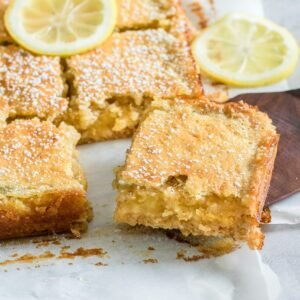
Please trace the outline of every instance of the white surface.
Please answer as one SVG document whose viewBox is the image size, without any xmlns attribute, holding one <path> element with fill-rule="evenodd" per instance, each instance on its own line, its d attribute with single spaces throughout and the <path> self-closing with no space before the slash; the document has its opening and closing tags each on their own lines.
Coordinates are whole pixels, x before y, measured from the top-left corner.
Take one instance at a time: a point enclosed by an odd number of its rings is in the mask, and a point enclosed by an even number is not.
<svg viewBox="0 0 300 300">
<path fill-rule="evenodd" d="M 71 245 L 71 251 L 80 247 L 89 248 L 100 247 L 107 251 L 106 257 L 102 258 L 93 257 L 84 259 L 80 258 L 72 261 L 73 265 L 68 265 L 69 261 L 53 259 L 26 264 L 15 264 L 0 267 L 0 299 L 87 299 L 91 300 L 96 299 L 155 299 L 159 300 L 172 299 L 222 300 L 233 299 L 246 300 L 275 299 L 282 284 L 283 290 L 280 300 L 300 300 L 300 225 L 265 225 L 266 241 L 263 252 L 250 251 L 245 247 L 228 255 L 218 258 L 189 263 L 176 260 L 177 251 L 186 250 L 189 255 L 198 254 L 195 249 L 169 239 L 163 233 L 151 231 L 146 234 L 138 231 L 129 231 L 115 225 L 112 220 L 115 194 L 110 186 L 114 176 L 111 168 L 123 163 L 125 150 L 130 142 L 122 140 L 80 147 L 82 163 L 87 173 L 89 184 L 89 196 L 93 203 L 95 217 L 88 231 L 81 240 L 70 240 L 62 238 L 62 246 L 51 245 L 39 248 L 29 240 L 15 241 L 2 243 L 0 253 L 0 262 L 17 252 L 20 256 L 25 253 L 40 254 L 47 250 L 57 254 L 63 245 Z M 299 222 L 300 210 L 300 194 L 277 204 L 272 207 L 273 223 L 282 224 Z M 233 10 L 260 15 L 264 14 L 262 2 L 258 0 L 216 0 L 218 16 Z M 275 85 L 263 88 L 264 91 L 282 90 L 288 88 L 287 81 Z M 144 264 L 143 260 L 149 258 L 159 259 L 157 264 Z M 248 92 L 249 90 L 235 90 L 230 91 L 231 95 Z M 109 265 L 97 267 L 93 264 L 100 261 Z M 148 246 L 154 247 L 156 251 L 147 251 Z M 256 89 L 251 91 L 262 91 Z"/>
<path fill-rule="evenodd" d="M 272 217 L 272 224 L 300 224 L 300 193 L 297 193 L 285 200 L 272 205 L 271 207 Z"/>
</svg>

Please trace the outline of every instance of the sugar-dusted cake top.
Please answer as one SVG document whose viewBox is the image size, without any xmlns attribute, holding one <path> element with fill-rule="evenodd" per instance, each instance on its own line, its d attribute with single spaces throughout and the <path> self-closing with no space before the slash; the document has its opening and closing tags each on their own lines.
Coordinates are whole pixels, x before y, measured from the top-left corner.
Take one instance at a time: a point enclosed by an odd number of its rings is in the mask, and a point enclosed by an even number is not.
<svg viewBox="0 0 300 300">
<path fill-rule="evenodd" d="M 37 118 L 29 120 L 16 120 L 0 130 L 0 175 L 1 189 L 8 192 L 26 187 L 28 190 L 37 188 L 41 190 L 45 189 L 71 186 L 75 182 L 74 177 L 73 162 L 75 150 L 75 146 L 79 138 L 79 134 L 70 126 L 61 123 L 59 128 L 47 121 L 41 122 Z"/>
<path fill-rule="evenodd" d="M 12 45 L 10 46 L 0 46 L 0 97 L 8 103 L 10 108 L 10 117 L 31 117 L 48 118 L 52 119 L 60 114 L 67 106 L 67 101 L 63 96 L 65 89 L 59 57 L 36 56 L 16 46 Z"/>
<path fill-rule="evenodd" d="M 173 177 L 186 178 L 185 190 L 199 200 L 208 195 L 214 195 L 226 197 L 237 197 L 256 196 L 260 191 L 255 191 L 259 178 L 263 179 L 268 169 L 267 163 L 273 154 L 278 141 L 278 136 L 275 129 L 267 115 L 244 103 L 220 105 L 195 100 L 193 106 L 180 101 L 168 102 L 162 101 L 156 109 L 155 105 L 144 119 L 136 133 L 123 170 L 120 177 L 120 183 L 141 185 L 155 188 L 161 186 Z"/>
<path fill-rule="evenodd" d="M 74 78 L 75 95 L 80 103 L 86 104 L 95 103 L 101 108 L 104 104 L 105 100 L 115 97 L 132 97 L 136 102 L 140 103 L 145 96 L 150 98 L 161 97 L 169 98 L 183 95 L 194 96 L 202 93 L 202 88 L 198 78 L 194 61 L 191 53 L 190 48 L 184 33 L 180 35 L 172 34 L 162 29 L 149 29 L 151 30 L 131 31 L 119 33 L 114 33 L 110 39 L 100 47 L 95 50 L 85 54 L 73 56 L 67 61 L 70 73 Z"/>
</svg>

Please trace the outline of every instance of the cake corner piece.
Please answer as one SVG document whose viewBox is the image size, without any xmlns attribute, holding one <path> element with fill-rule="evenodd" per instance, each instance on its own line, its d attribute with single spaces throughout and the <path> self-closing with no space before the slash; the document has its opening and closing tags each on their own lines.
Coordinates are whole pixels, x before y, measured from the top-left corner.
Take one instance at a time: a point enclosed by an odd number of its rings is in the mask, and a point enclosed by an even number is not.
<svg viewBox="0 0 300 300">
<path fill-rule="evenodd" d="M 86 195 L 86 181 L 82 170 L 77 159 L 76 143 L 79 139 L 79 135 L 74 128 L 63 123 L 58 127 L 47 121 L 41 121 L 36 118 L 29 120 L 15 120 L 0 130 L 0 239 L 4 239 L 44 234 L 49 233 L 72 232 L 76 235 L 86 230 L 88 222 L 91 218 L 91 210 Z"/>
<path fill-rule="evenodd" d="M 124 166 L 118 169 L 115 184 L 118 191 L 115 219 L 118 223 L 126 223 L 130 225 L 143 225 L 155 228 L 178 229 L 185 235 L 200 236 L 232 237 L 239 241 L 246 241 L 251 249 L 262 249 L 264 236 L 259 227 L 261 215 L 271 178 L 279 137 L 269 117 L 255 108 L 244 103 L 220 105 L 196 99 L 188 103 L 179 99 L 168 105 L 169 101 L 156 102 L 154 107 L 148 110 L 135 135 Z"/>
</svg>

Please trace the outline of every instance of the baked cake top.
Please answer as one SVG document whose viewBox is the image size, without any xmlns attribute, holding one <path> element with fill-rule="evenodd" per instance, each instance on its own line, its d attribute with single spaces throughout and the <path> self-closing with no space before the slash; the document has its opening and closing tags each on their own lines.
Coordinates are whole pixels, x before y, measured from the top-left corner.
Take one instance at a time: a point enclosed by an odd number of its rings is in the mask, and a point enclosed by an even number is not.
<svg viewBox="0 0 300 300">
<path fill-rule="evenodd" d="M 62 77 L 62 72 L 59 57 L 36 56 L 14 45 L 9 46 L 0 46 L 0 97 L 9 104 L 10 112 L 10 117 L 36 117 L 47 119 L 52 119 L 59 115 L 64 110 L 67 108 L 67 100 L 63 98 L 65 86 Z"/>
<path fill-rule="evenodd" d="M 118 0 L 119 11 L 119 15 L 117 23 L 117 28 L 122 30 L 127 29 L 137 29 L 155 27 L 165 26 L 169 25 L 170 20 L 176 13 L 176 9 L 178 5 L 178 0 Z"/>
<path fill-rule="evenodd" d="M 220 105 L 199 100 L 195 100 L 194 105 L 189 105 L 185 103 L 170 104 L 162 101 L 160 105 L 164 103 L 165 107 L 153 108 L 146 116 L 136 132 L 131 148 L 127 156 L 126 163 L 120 177 L 120 183 L 134 184 L 142 186 L 159 187 L 173 177 L 182 176 L 186 177 L 185 189 L 199 200 L 208 195 L 214 195 L 226 197 L 238 197 L 246 200 L 247 196 L 255 196 L 260 185 L 259 178 L 263 179 L 268 167 L 266 163 L 270 160 L 278 141 L 278 137 L 275 128 L 267 115 L 244 103 Z"/>
<path fill-rule="evenodd" d="M 74 177 L 73 163 L 75 151 L 75 145 L 79 139 L 79 135 L 72 126 L 68 126 L 63 123 L 58 127 L 47 121 L 42 122 L 36 118 L 29 120 L 16 120 L 0 130 L 0 172 L 1 190 L 7 193 L 14 192 L 26 187 L 27 190 L 38 188 L 40 190 L 52 188 L 64 188 L 76 185 L 78 184 Z"/>
<path fill-rule="evenodd" d="M 138 103 L 142 101 L 143 97 L 148 97 L 152 98 L 159 97 L 169 98 L 182 95 L 193 96 L 202 94 L 202 90 L 188 41 L 187 41 L 185 32 L 178 33 L 178 30 L 184 30 L 183 27 L 178 25 L 175 30 L 171 34 L 162 29 L 153 29 L 137 31 L 129 31 L 121 33 L 114 33 L 110 39 L 100 47 L 93 51 L 83 54 L 74 56 L 67 60 L 69 71 L 74 78 L 75 95 L 78 102 L 88 106 L 91 102 L 102 108 L 105 104 L 105 100 L 115 97 L 131 97 Z"/>
</svg>

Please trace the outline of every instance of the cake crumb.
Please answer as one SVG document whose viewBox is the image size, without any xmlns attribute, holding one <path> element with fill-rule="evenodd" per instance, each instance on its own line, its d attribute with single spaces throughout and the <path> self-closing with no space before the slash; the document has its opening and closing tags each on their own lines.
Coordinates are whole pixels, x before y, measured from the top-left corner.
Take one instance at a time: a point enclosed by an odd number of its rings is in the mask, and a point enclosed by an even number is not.
<svg viewBox="0 0 300 300">
<path fill-rule="evenodd" d="M 36 247 L 37 249 L 43 247 L 47 247 L 51 244 L 52 245 L 59 245 L 62 243 L 57 239 L 59 238 L 55 237 L 53 238 L 47 238 L 39 240 L 36 240 L 32 241 L 32 243 L 37 244 Z"/>
<path fill-rule="evenodd" d="M 70 246 L 67 245 L 60 248 L 63 250 L 71 249 L 70 248 Z"/>
<path fill-rule="evenodd" d="M 179 260 L 184 260 L 186 262 L 194 262 L 198 261 L 202 259 L 209 258 L 205 255 L 198 255 L 186 256 L 186 252 L 182 250 L 180 251 L 178 251 L 177 254 L 176 259 Z"/>
<path fill-rule="evenodd" d="M 93 264 L 96 266 L 108 266 L 108 264 L 100 262 Z"/>
<path fill-rule="evenodd" d="M 39 255 L 33 255 L 29 253 L 16 258 L 17 259 L 7 260 L 0 262 L 0 266 L 2 266 L 17 263 L 29 263 L 33 262 L 37 260 L 45 259 L 49 259 L 55 257 L 55 256 L 56 255 L 49 251 L 47 251 Z"/>
<path fill-rule="evenodd" d="M 149 259 L 145 259 L 143 260 L 144 264 L 154 263 L 158 263 L 158 260 L 153 258 L 147 258 Z"/>
<path fill-rule="evenodd" d="M 92 256 L 95 256 L 102 257 L 108 253 L 101 248 L 95 248 L 85 249 L 81 247 L 72 252 L 68 252 L 63 249 L 61 250 L 60 255 L 56 258 L 61 259 L 73 259 L 77 257 L 81 257 L 84 258 Z"/>
</svg>

